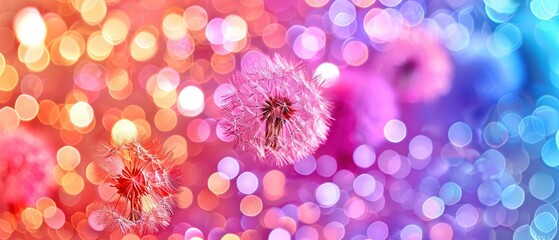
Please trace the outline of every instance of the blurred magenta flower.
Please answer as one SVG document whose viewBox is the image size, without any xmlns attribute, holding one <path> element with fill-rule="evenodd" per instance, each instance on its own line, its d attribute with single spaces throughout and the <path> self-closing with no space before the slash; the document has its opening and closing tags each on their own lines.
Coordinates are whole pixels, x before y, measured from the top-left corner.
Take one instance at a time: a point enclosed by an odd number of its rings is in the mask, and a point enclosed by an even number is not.
<svg viewBox="0 0 559 240">
<path fill-rule="evenodd" d="M 47 143 L 42 139 L 23 129 L 18 129 L 13 131 L 6 131 L 0 132 L 0 187 L 4 193 L 0 195 L 1 202 L 0 209 L 18 211 L 27 206 L 34 206 L 37 199 L 44 196 L 49 196 L 55 182 L 52 173 L 56 162 L 55 153 Z"/>
<path fill-rule="evenodd" d="M 134 140 L 127 142 L 113 143 L 109 146 L 105 146 L 106 158 L 101 162 L 94 165 L 95 178 L 94 182 L 107 183 L 117 191 L 105 206 L 95 212 L 99 224 L 105 228 L 113 229 L 118 228 L 124 233 L 132 232 L 141 235 L 155 233 L 161 228 L 169 225 L 174 203 L 174 195 L 177 191 L 177 183 L 173 175 L 175 166 L 169 153 L 158 142 L 146 140 Z"/>
<path fill-rule="evenodd" d="M 403 101 L 410 102 L 418 102 L 432 100 L 449 92 L 452 84 L 452 63 L 448 53 L 437 37 L 426 29 L 420 27 L 416 27 L 402 32 L 401 36 L 392 42 L 388 43 L 383 49 L 375 58 L 375 69 L 378 69 L 382 76 L 392 83 L 398 94 L 398 98 Z"/>
<path fill-rule="evenodd" d="M 375 75 L 372 71 L 360 68 L 347 68 L 342 70 L 339 81 L 328 90 L 328 94 L 333 95 L 334 102 L 333 121 L 330 135 L 323 149 L 330 154 L 336 154 L 341 151 L 346 153 L 351 154 L 356 147 L 362 144 L 367 144 L 370 146 L 377 146 L 385 141 L 384 132 L 384 127 L 387 122 L 398 117 L 399 113 L 395 92 L 391 86 L 383 79 Z"/>
<path fill-rule="evenodd" d="M 322 81 L 313 76 L 302 63 L 297 63 L 275 54 L 261 62 L 254 63 L 251 68 L 243 69 L 235 74 L 232 81 L 235 88 L 233 93 L 226 96 L 226 103 L 223 109 L 223 120 L 222 124 L 227 134 L 235 136 L 242 149 L 254 152 L 260 160 L 269 164 L 282 165 L 291 164 L 306 156 L 311 154 L 325 141 L 329 127 L 330 117 L 329 103 L 321 96 L 322 86 Z"/>
</svg>

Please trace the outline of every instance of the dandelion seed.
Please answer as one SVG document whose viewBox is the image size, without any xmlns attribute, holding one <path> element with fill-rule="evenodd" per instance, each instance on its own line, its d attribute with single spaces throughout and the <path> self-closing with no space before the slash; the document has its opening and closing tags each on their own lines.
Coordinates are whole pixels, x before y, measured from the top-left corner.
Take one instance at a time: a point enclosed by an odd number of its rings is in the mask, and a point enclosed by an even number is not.
<svg viewBox="0 0 559 240">
<path fill-rule="evenodd" d="M 249 69 L 244 69 L 234 75 L 232 83 L 235 88 L 233 93 L 225 97 L 225 104 L 223 108 L 223 119 L 222 126 L 227 134 L 235 136 L 241 148 L 254 152 L 261 161 L 277 165 L 291 164 L 311 154 L 325 141 L 330 122 L 330 105 L 321 95 L 322 81 L 312 76 L 301 63 L 296 64 L 278 55 L 271 58 L 266 58 L 264 62 L 256 63 Z"/>
<path fill-rule="evenodd" d="M 171 160 L 171 155 L 155 141 L 143 140 L 133 140 L 129 141 L 112 142 L 109 146 L 103 146 L 107 157 L 96 165 L 96 182 L 101 181 L 116 189 L 115 195 L 97 213 L 99 224 L 109 229 L 118 228 L 124 233 L 132 232 L 141 235 L 155 233 L 160 229 L 169 225 L 174 203 L 173 198 L 177 191 L 177 183 L 173 175 L 175 166 Z"/>
</svg>

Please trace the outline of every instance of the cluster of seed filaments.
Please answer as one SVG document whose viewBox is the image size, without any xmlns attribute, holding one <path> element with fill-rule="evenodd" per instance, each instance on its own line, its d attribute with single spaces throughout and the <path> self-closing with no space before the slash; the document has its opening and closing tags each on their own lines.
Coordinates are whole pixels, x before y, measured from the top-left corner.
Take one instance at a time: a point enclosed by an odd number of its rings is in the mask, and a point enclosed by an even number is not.
<svg viewBox="0 0 559 240">
<path fill-rule="evenodd" d="M 265 137 L 265 145 L 270 147 L 273 149 L 277 149 L 278 145 L 278 138 L 281 133 L 284 123 L 290 119 L 294 113 L 294 109 L 292 107 L 292 103 L 290 99 L 286 97 L 271 97 L 265 101 L 264 105 L 261 107 L 262 113 L 261 121 L 265 121 L 266 126 Z"/>
<path fill-rule="evenodd" d="M 142 203 L 141 198 L 148 194 L 147 181 L 146 177 L 142 173 L 142 169 L 138 166 L 135 165 L 130 168 L 126 167 L 122 170 L 122 174 L 116 178 L 117 183 L 113 186 L 117 189 L 118 194 L 126 199 L 130 204 L 131 212 L 130 210 L 129 220 L 134 221 L 140 220 L 140 213 L 142 209 Z"/>
</svg>

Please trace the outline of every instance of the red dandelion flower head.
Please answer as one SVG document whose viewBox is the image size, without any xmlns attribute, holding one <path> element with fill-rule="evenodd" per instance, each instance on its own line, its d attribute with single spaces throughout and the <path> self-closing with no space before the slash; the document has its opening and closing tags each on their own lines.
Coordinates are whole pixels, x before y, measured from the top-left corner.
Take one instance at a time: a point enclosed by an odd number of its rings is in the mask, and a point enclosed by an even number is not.
<svg viewBox="0 0 559 240">
<path fill-rule="evenodd" d="M 106 154 L 104 159 L 94 165 L 94 177 L 93 181 L 97 183 L 106 184 L 115 189 L 115 194 L 104 206 L 95 212 L 99 224 L 109 229 L 118 228 L 124 233 L 132 232 L 141 235 L 155 233 L 160 229 L 169 225 L 174 203 L 174 195 L 177 191 L 177 183 L 174 176 L 175 167 L 170 155 L 158 142 L 149 140 L 133 140 L 126 142 L 114 142 L 102 148 Z"/>
</svg>

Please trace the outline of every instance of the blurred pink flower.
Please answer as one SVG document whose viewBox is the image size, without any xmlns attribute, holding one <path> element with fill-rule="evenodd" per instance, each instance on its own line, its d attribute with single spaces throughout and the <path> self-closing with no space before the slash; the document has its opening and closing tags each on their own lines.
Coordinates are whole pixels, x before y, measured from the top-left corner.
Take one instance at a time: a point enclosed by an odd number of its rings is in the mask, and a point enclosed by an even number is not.
<svg viewBox="0 0 559 240">
<path fill-rule="evenodd" d="M 235 87 L 234 92 L 225 98 L 226 103 L 223 108 L 223 126 L 227 134 L 235 136 L 242 149 L 253 151 L 261 161 L 279 166 L 293 163 L 311 154 L 325 141 L 329 127 L 330 117 L 329 103 L 321 96 L 322 82 L 310 74 L 302 63 L 295 63 L 280 56 L 267 57 L 263 62 L 254 63 L 251 68 L 242 70 L 234 75 L 232 83 Z"/>
<path fill-rule="evenodd" d="M 0 210 L 7 210 L 18 211 L 27 206 L 34 206 L 37 199 L 44 196 L 49 196 L 54 186 L 54 179 L 52 174 L 56 161 L 55 155 L 52 149 L 45 141 L 22 129 L 12 131 L 8 131 L 0 132 L 0 187 L 3 192 L 0 196 L 0 202 L 5 203 L 0 206 Z"/>
<path fill-rule="evenodd" d="M 132 232 L 141 235 L 155 233 L 161 228 L 169 225 L 174 203 L 173 197 L 177 190 L 177 183 L 173 175 L 175 166 L 170 155 L 161 145 L 154 141 L 143 140 L 117 145 L 105 146 L 106 158 L 103 162 L 94 165 L 94 182 L 103 182 L 115 188 L 116 192 L 106 205 L 95 213 L 99 224 L 110 229 L 118 228 L 124 233 Z"/>
<path fill-rule="evenodd" d="M 399 112 L 395 93 L 392 87 L 383 79 L 375 75 L 372 71 L 361 68 L 348 68 L 342 69 L 339 80 L 335 85 L 328 89 L 328 93 L 334 96 L 333 100 L 335 107 L 333 113 L 333 121 L 329 138 L 323 149 L 329 154 L 337 154 L 341 152 L 348 154 L 352 154 L 354 149 L 361 144 L 366 144 L 374 147 L 386 141 L 383 133 L 385 124 L 390 120 L 398 118 Z"/>
<path fill-rule="evenodd" d="M 426 101 L 434 99 L 449 92 L 452 84 L 452 65 L 451 60 L 447 51 L 436 36 L 426 29 L 419 27 L 404 30 L 397 39 L 387 45 L 375 58 L 375 69 L 378 69 L 382 76 L 392 83 L 398 93 L 400 100 L 408 102 L 415 102 Z"/>
</svg>

